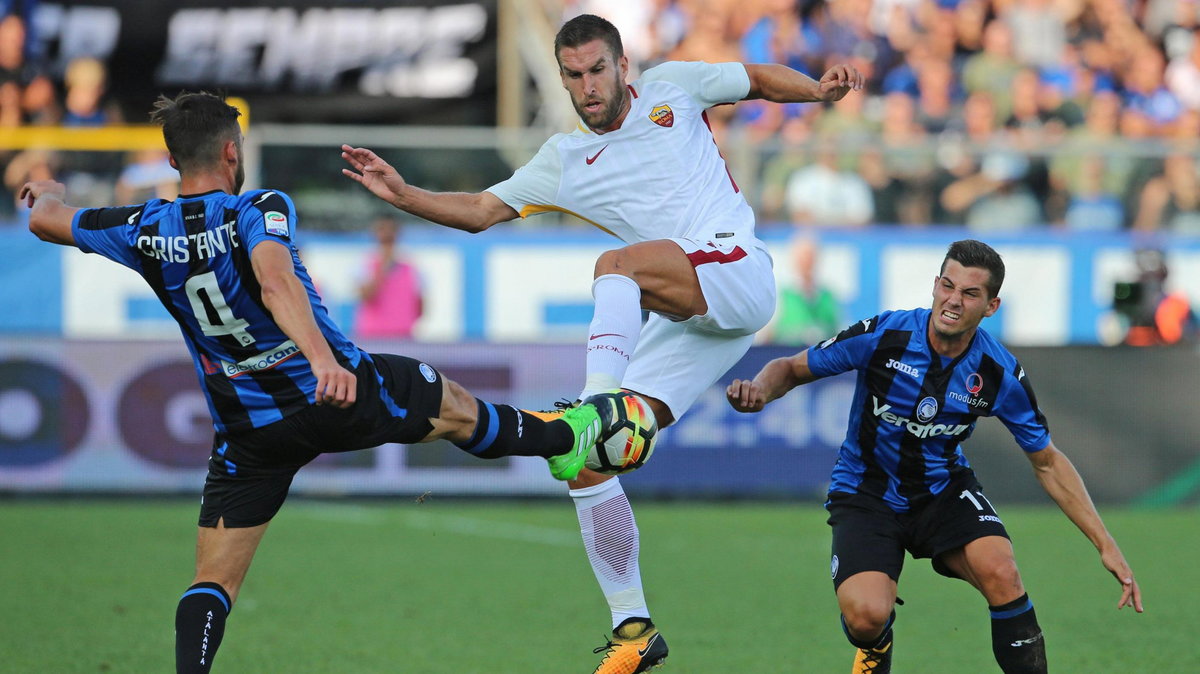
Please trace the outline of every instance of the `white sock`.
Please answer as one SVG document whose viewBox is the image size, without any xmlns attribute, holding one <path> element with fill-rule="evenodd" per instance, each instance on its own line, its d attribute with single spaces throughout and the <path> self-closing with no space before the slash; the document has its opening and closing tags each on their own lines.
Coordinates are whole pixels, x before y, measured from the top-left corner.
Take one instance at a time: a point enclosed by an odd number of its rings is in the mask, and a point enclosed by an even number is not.
<svg viewBox="0 0 1200 674">
<path fill-rule="evenodd" d="M 581 400 L 600 392 L 618 388 L 627 368 L 640 334 L 642 322 L 642 312 L 640 304 L 640 288 L 633 279 L 617 274 L 606 274 L 595 279 L 592 288 L 595 305 L 587 344 L 585 388 L 580 395 Z"/>
<path fill-rule="evenodd" d="M 597 580 L 610 606 L 613 628 L 630 617 L 649 618 L 638 564 L 639 534 L 631 507 L 618 479 L 614 477 L 601 484 L 569 492 L 574 501 L 587 554 Z"/>
</svg>

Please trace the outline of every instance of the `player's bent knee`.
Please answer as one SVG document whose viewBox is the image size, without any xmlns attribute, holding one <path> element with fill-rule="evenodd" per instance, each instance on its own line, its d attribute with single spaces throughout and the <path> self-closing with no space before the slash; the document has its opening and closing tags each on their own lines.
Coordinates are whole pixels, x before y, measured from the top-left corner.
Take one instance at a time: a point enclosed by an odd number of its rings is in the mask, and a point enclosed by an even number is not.
<svg viewBox="0 0 1200 674">
<path fill-rule="evenodd" d="M 867 639 L 877 636 L 885 629 L 891 616 L 893 605 L 885 600 L 868 599 L 843 602 L 842 613 L 848 630 L 858 638 Z"/>
<path fill-rule="evenodd" d="M 595 264 L 594 273 L 595 278 L 608 274 L 621 274 L 633 277 L 632 258 L 624 248 L 606 251 L 599 256 Z"/>
<path fill-rule="evenodd" d="M 990 562 L 982 566 L 976 564 L 976 576 L 983 592 L 991 604 L 997 605 L 1011 601 L 1024 593 L 1023 584 L 1014 559 L 1009 558 Z"/>
</svg>

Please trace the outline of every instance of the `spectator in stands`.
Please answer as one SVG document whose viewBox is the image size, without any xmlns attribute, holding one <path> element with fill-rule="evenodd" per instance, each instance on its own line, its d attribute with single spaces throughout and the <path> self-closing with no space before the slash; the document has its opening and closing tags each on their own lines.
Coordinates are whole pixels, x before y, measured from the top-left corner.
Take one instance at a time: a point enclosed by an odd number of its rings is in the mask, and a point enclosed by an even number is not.
<svg viewBox="0 0 1200 674">
<path fill-rule="evenodd" d="M 918 75 L 923 65 L 931 58 L 928 46 L 922 42 L 917 42 L 904 52 L 902 61 L 884 72 L 881 83 L 882 94 L 903 93 L 916 99 L 920 94 L 920 89 L 918 83 Z"/>
<path fill-rule="evenodd" d="M 956 87 L 953 70 L 948 62 L 931 58 L 922 65 L 918 74 L 918 118 L 925 129 L 931 133 L 941 133 L 952 120 L 955 112 Z"/>
<path fill-rule="evenodd" d="M 359 338 L 389 338 L 408 339 L 412 337 L 414 327 L 423 312 L 423 299 L 420 279 L 416 268 L 404 258 L 398 246 L 401 225 L 394 217 L 384 216 L 376 219 L 373 228 L 376 246 L 365 266 L 366 273 L 359 286 L 359 303 L 354 322 L 354 335 Z"/>
<path fill-rule="evenodd" d="M 131 153 L 128 163 L 122 170 L 114 187 L 115 200 L 119 203 L 139 203 L 155 198 L 173 200 L 179 193 L 180 184 L 178 171 L 170 165 L 167 152 L 163 150 L 148 149 Z"/>
<path fill-rule="evenodd" d="M 903 93 L 893 93 L 884 97 L 880 136 L 885 152 L 883 159 L 888 173 L 900 183 L 899 193 L 891 207 L 882 203 L 877 190 L 876 197 L 876 221 L 923 225 L 933 222 L 932 204 L 936 201 L 934 182 L 936 164 L 933 152 L 929 145 L 930 138 L 915 118 L 915 101 Z M 873 189 L 878 190 L 879 181 L 867 178 Z"/>
<path fill-rule="evenodd" d="M 975 148 L 980 149 L 999 141 L 999 128 L 998 124 L 1000 120 L 993 96 L 984 90 L 969 95 L 963 104 L 960 116 L 954 120 L 949 129 L 953 131 L 958 131 L 961 124 L 962 135 L 967 142 Z"/>
<path fill-rule="evenodd" d="M 1167 68 L 1165 78 L 1167 87 L 1184 106 L 1193 111 L 1200 111 L 1200 29 L 1191 33 L 1191 48 L 1184 54 L 1171 60 Z"/>
<path fill-rule="evenodd" d="M 1161 52 L 1156 46 L 1146 45 L 1139 49 L 1124 79 L 1126 91 L 1126 106 L 1146 117 L 1154 127 L 1153 131 L 1154 135 L 1168 135 L 1171 127 L 1179 118 L 1183 111 L 1183 107 L 1173 93 L 1166 87 L 1164 82 L 1165 62 Z"/>
<path fill-rule="evenodd" d="M 51 124 L 54 120 L 54 89 L 49 79 L 39 73 L 33 64 L 28 63 L 25 56 L 26 46 L 26 27 L 22 18 L 14 14 L 0 17 L 0 127 L 15 127 L 31 122 Z"/>
<path fill-rule="evenodd" d="M 878 146 L 867 145 L 858 153 L 857 169 L 859 174 L 871 191 L 874 223 L 891 225 L 901 222 L 900 211 L 906 196 L 906 185 L 889 170 L 882 151 Z"/>
<path fill-rule="evenodd" d="M 1118 95 L 1111 92 L 1099 92 L 1087 110 L 1084 125 L 1069 131 L 1063 145 L 1063 151 L 1052 159 L 1050 167 L 1051 180 L 1055 187 L 1071 194 L 1086 193 L 1090 189 L 1083 184 L 1085 180 L 1083 165 L 1087 158 L 1110 147 L 1119 141 L 1118 130 L 1121 103 Z M 1102 182 L 1099 192 L 1115 194 L 1125 201 L 1125 190 L 1133 176 L 1136 166 L 1132 158 L 1117 153 L 1105 158 Z"/>
<path fill-rule="evenodd" d="M 1002 21 L 1009 27 L 1014 38 L 1013 52 L 1017 60 L 1024 64 L 1040 67 L 1057 63 L 1066 44 L 1066 20 L 1079 12 L 1079 3 L 1059 2 L 1055 0 L 1012 0 L 1000 11 Z"/>
<path fill-rule="evenodd" d="M 779 286 L 778 308 L 772 322 L 764 329 L 766 340 L 771 343 L 800 346 L 812 345 L 837 334 L 842 326 L 840 303 L 833 291 L 818 281 L 816 272 L 820 246 L 810 232 L 802 232 L 793 237 L 790 249 L 791 272 L 789 280 Z"/>
<path fill-rule="evenodd" d="M 986 0 L 960 0 L 954 8 L 954 23 L 957 41 L 957 48 L 960 53 L 974 53 L 983 49 L 985 28 L 988 22 L 989 4 Z"/>
<path fill-rule="evenodd" d="M 1020 65 L 1013 55 L 1012 32 L 1008 25 L 1000 21 L 991 21 L 984 30 L 983 50 L 968 57 L 963 65 L 962 74 L 962 86 L 967 93 L 986 92 L 990 94 L 997 109 L 997 119 L 1006 119 L 1011 112 L 1012 101 L 1011 94 L 1012 80 L 1020 69 Z"/>
<path fill-rule="evenodd" d="M 865 96 L 845 97 L 836 103 L 824 105 L 814 119 L 813 130 L 818 136 L 836 138 L 841 144 L 865 144 L 878 135 L 879 125 L 864 115 Z M 850 102 L 851 97 L 856 100 Z"/>
<path fill-rule="evenodd" d="M 787 224 L 791 219 L 786 204 L 787 187 L 791 177 L 808 166 L 812 160 L 812 154 L 808 149 L 811 138 L 811 132 L 781 137 L 781 151 L 764 162 L 760 181 L 761 189 L 759 206 L 756 210 L 759 217 L 759 226 L 769 226 L 781 223 Z M 796 124 L 787 128 L 794 130 L 802 128 Z"/>
<path fill-rule="evenodd" d="M 1105 181 L 1106 170 L 1104 158 L 1096 153 L 1080 157 L 1078 185 L 1069 195 L 1069 201 L 1064 218 L 1064 223 L 1068 229 L 1076 231 L 1119 231 L 1124 225 L 1124 211 L 1119 192 L 1112 191 Z"/>
<path fill-rule="evenodd" d="M 837 149 L 832 139 L 824 139 L 817 150 L 816 160 L 813 164 L 795 173 L 788 181 L 785 200 L 794 224 L 805 225 L 847 227 L 862 226 L 872 220 L 874 209 L 870 186 L 858 175 L 840 167 Z"/>
<path fill-rule="evenodd" d="M 103 63 L 94 58 L 85 57 L 72 60 L 67 67 L 64 80 L 66 89 L 63 126 L 99 126 L 121 122 L 121 117 L 119 109 L 105 100 L 107 85 L 107 70 Z"/>
<path fill-rule="evenodd" d="M 1081 84 L 1078 63 L 1064 62 L 1063 67 L 1043 69 L 1040 73 L 1036 97 L 1039 112 L 1055 142 L 1062 141 L 1061 135 L 1066 133 L 1068 129 L 1082 124 L 1085 116 L 1084 110 L 1075 99 L 1076 95 L 1088 96 L 1089 94 L 1081 92 L 1077 95 L 1077 85 Z M 1070 46 L 1067 51 L 1073 59 L 1076 51 Z"/>
<path fill-rule="evenodd" d="M 992 152 L 983 157 L 979 171 L 955 181 L 946 187 L 941 194 L 943 207 L 952 212 L 966 212 L 965 224 L 974 231 L 984 233 L 1025 230 L 1039 226 L 1045 221 L 1039 203 L 1027 185 L 1023 181 L 1029 169 L 1029 161 L 1025 156 L 1010 152 Z"/>
<path fill-rule="evenodd" d="M 1191 154 L 1175 154 L 1165 158 L 1162 174 L 1150 179 L 1143 188 L 1133 229 L 1141 231 L 1153 231 L 1158 230 L 1194 236 L 1200 235 L 1200 176 L 1197 171 L 1197 158 Z"/>
</svg>

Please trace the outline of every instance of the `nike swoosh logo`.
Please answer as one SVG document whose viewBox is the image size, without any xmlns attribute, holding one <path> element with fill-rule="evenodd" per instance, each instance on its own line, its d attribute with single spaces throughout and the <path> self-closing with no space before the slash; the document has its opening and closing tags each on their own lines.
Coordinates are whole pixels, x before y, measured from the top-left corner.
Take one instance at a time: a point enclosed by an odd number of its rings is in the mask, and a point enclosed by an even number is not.
<svg viewBox="0 0 1200 674">
<path fill-rule="evenodd" d="M 638 649 L 638 653 L 639 657 L 644 656 L 649 651 L 651 647 L 660 636 L 661 635 L 657 633 L 650 638 L 650 639 L 646 644 L 645 648 Z"/>
<path fill-rule="evenodd" d="M 617 333 L 604 333 L 600 334 L 594 334 L 589 337 L 589 341 L 597 339 L 604 337 L 609 336 L 623 337 L 624 336 Z"/>
<path fill-rule="evenodd" d="M 608 147 L 607 143 L 604 147 L 593 156 L 589 158 L 585 158 L 586 164 L 591 166 L 607 147 Z"/>
</svg>

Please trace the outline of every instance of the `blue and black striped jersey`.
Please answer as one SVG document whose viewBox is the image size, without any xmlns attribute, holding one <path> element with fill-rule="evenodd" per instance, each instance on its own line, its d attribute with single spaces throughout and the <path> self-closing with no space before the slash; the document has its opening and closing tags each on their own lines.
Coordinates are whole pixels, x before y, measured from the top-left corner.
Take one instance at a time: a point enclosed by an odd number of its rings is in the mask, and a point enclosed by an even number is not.
<svg viewBox="0 0 1200 674">
<path fill-rule="evenodd" d="M 258 244 L 273 240 L 290 248 L 297 276 L 307 291 L 316 322 L 339 362 L 353 370 L 365 355 L 333 324 L 298 256 L 292 240 L 296 227 L 295 209 L 289 197 L 280 191 L 257 190 L 236 196 L 217 190 L 172 201 L 158 199 L 134 206 L 80 210 L 72 223 L 76 245 L 85 252 L 100 254 L 140 273 L 179 325 L 192 357 L 218 432 L 240 432 L 272 423 L 313 404 L 316 379 L 306 358 L 274 321 L 262 301 L 261 290 L 252 267 L 250 253 Z"/>
<path fill-rule="evenodd" d="M 809 368 L 819 378 L 857 369 L 857 384 L 849 417 L 847 433 L 834 468 L 830 492 L 864 493 L 881 498 L 894 510 L 901 513 L 941 492 L 951 480 L 971 470 L 960 445 L 971 435 L 978 417 L 996 416 L 1007 426 L 1021 448 L 1030 453 L 1043 449 L 1050 444 L 1049 429 L 1025 374 L 1017 359 L 983 329 L 977 331 L 966 351 L 952 360 L 934 353 L 928 341 L 929 308 L 885 313 L 860 322 L 807 351 Z"/>
</svg>

